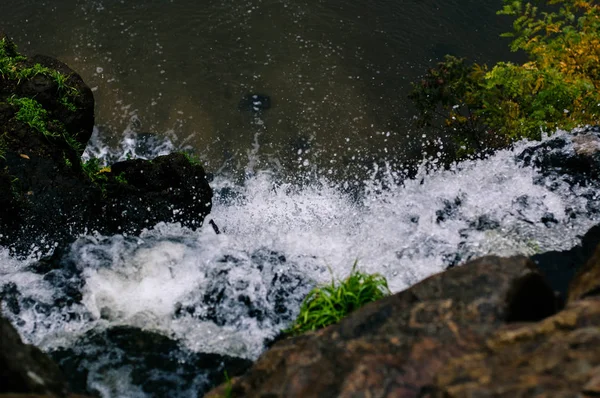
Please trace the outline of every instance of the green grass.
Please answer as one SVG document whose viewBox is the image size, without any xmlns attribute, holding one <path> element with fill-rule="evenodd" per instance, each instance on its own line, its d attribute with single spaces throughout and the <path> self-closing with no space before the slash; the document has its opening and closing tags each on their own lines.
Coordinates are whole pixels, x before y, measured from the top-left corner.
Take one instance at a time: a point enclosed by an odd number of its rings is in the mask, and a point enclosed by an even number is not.
<svg viewBox="0 0 600 398">
<path fill-rule="evenodd" d="M 126 173 L 122 172 L 121 173 L 115 176 L 115 179 L 118 183 L 123 184 L 128 184 L 128 182 L 126 178 L 125 179 L 125 174 Z"/>
<path fill-rule="evenodd" d="M 0 135 L 0 159 L 4 159 L 5 161 L 5 155 L 7 148 L 6 138 L 7 133 L 5 132 L 4 134 Z"/>
<path fill-rule="evenodd" d="M 293 335 L 298 335 L 308 331 L 316 330 L 338 322 L 350 313 L 366 304 L 380 299 L 390 294 L 387 281 L 384 277 L 378 274 L 367 274 L 356 270 L 357 262 L 355 262 L 351 273 L 347 278 L 336 285 L 332 277 L 331 284 L 316 287 L 310 291 L 301 306 L 300 313 L 295 322 L 285 333 Z"/>
<path fill-rule="evenodd" d="M 51 137 L 55 138 L 59 136 L 59 134 L 48 130 L 47 125 L 48 117 L 48 113 L 39 102 L 32 98 L 20 97 L 15 97 L 13 94 L 7 101 L 9 104 L 18 108 L 15 118 L 20 121 L 28 125 L 35 130 L 41 133 L 48 138 Z"/>
<path fill-rule="evenodd" d="M 82 163 L 82 168 L 85 174 L 87 174 L 91 181 L 95 183 L 100 185 L 108 180 L 108 178 L 104 172 L 109 170 L 101 164 L 99 159 L 93 158 L 86 162 Z"/>
<path fill-rule="evenodd" d="M 198 165 L 202 166 L 202 163 L 199 158 L 192 154 L 185 152 L 181 151 L 183 152 L 178 152 L 184 155 L 190 164 L 194 166 Z"/>
<path fill-rule="evenodd" d="M 224 371 L 225 381 L 226 385 L 225 390 L 225 394 L 224 398 L 232 398 L 232 383 L 230 378 L 228 375 L 227 371 Z"/>
</svg>

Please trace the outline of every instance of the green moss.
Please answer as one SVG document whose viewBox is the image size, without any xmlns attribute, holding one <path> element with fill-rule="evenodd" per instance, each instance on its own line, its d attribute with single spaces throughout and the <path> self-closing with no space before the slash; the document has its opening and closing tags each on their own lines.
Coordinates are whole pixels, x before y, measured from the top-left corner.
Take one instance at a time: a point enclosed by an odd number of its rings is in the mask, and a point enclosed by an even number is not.
<svg viewBox="0 0 600 398">
<path fill-rule="evenodd" d="M 285 333 L 293 335 L 297 335 L 307 331 L 316 330 L 338 322 L 350 313 L 368 303 L 381 299 L 390 293 L 386 279 L 378 274 L 369 275 L 356 270 L 357 262 L 354 262 L 351 274 L 337 285 L 332 278 L 331 284 L 316 287 L 310 291 L 301 306 L 300 313 L 295 322 Z"/>
<path fill-rule="evenodd" d="M 202 166 L 202 163 L 199 158 L 192 154 L 185 152 L 178 152 L 184 155 L 190 164 L 194 166 L 198 165 Z"/>
<path fill-rule="evenodd" d="M 17 97 L 13 95 L 7 101 L 9 104 L 18 108 L 15 117 L 18 120 L 28 125 L 35 130 L 47 137 L 58 137 L 59 134 L 49 131 L 47 125 L 49 116 L 48 113 L 39 102 L 31 98 L 21 97 Z"/>
<path fill-rule="evenodd" d="M 124 172 L 123 172 L 118 175 L 115 176 L 115 181 L 116 181 L 121 184 L 128 184 L 128 182 L 125 176 Z"/>
</svg>

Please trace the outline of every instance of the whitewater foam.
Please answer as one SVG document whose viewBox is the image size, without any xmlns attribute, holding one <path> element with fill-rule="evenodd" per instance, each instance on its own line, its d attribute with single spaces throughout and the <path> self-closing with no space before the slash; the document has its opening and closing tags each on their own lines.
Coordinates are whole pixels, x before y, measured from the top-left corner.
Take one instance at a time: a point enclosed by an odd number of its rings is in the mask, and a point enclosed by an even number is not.
<svg viewBox="0 0 600 398">
<path fill-rule="evenodd" d="M 212 217 L 223 233 L 217 236 L 208 223 L 196 232 L 174 224 L 160 224 L 138 237 L 114 236 L 85 236 L 73 244 L 67 256 L 73 270 L 49 277 L 31 271 L 34 259 L 20 261 L 10 257 L 5 250 L 0 251 L 0 273 L 5 299 L 2 312 L 14 321 L 23 338 L 48 350 L 71 345 L 88 330 L 128 325 L 151 330 L 179 339 L 191 351 L 219 353 L 255 359 L 264 349 L 266 341 L 291 324 L 305 295 L 316 284 L 346 277 L 356 260 L 361 271 L 380 273 L 388 279 L 391 290 L 397 292 L 445 268 L 485 254 L 509 255 L 568 249 L 580 242 L 580 237 L 598 220 L 587 209 L 594 187 L 571 186 L 559 175 L 543 175 L 539 170 L 524 166 L 515 156 L 534 143 L 523 142 L 483 160 L 466 161 L 446 170 L 432 170 L 424 165 L 415 178 L 395 184 L 397 170 L 376 170 L 378 177 L 366 182 L 360 195 L 349 195 L 341 185 L 319 177 L 300 185 L 281 181 L 272 170 L 252 170 L 242 185 L 225 176 L 216 176 L 212 184 L 215 194 Z M 108 155 L 110 151 L 93 147 L 87 151 Z M 137 148 L 133 135 L 128 148 Z M 164 143 L 157 151 L 164 151 L 170 144 Z"/>
</svg>

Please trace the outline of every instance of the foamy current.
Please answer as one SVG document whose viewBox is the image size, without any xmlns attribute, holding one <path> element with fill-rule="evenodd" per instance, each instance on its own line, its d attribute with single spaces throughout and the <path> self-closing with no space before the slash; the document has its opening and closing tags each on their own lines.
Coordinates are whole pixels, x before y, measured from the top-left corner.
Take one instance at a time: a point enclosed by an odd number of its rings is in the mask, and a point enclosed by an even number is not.
<svg viewBox="0 0 600 398">
<path fill-rule="evenodd" d="M 320 177 L 298 184 L 281 181 L 273 171 L 251 168 L 242 184 L 218 173 L 212 183 L 216 195 L 210 216 L 223 232 L 218 236 L 208 224 L 196 232 L 174 224 L 160 224 L 138 237 L 116 236 L 84 236 L 72 245 L 64 260 L 69 266 L 48 276 L 31 271 L 35 259 L 23 261 L 9 257 L 7 250 L 0 251 L 0 288 L 13 293 L 3 306 L 3 314 L 11 319 L 25 340 L 48 350 L 72 346 L 84 333 L 124 324 L 155 331 L 181 341 L 189 351 L 224 354 L 254 359 L 264 350 L 264 344 L 292 322 L 305 295 L 315 284 L 346 277 L 356 260 L 361 271 L 379 273 L 387 278 L 392 291 L 397 292 L 447 267 L 484 254 L 510 255 L 569 249 L 580 242 L 580 237 L 598 220 L 586 207 L 597 197 L 592 187 L 571 186 L 559 175 L 545 175 L 520 163 L 515 156 L 534 143 L 523 142 L 483 160 L 465 161 L 448 170 L 433 170 L 424 164 L 415 179 L 393 184 L 401 170 L 377 170 L 378 178 L 366 181 L 360 195 L 348 194 L 344 186 Z M 102 156 L 113 161 L 120 158 L 154 156 L 176 149 L 167 139 L 139 145 L 139 137 L 131 132 L 118 150 L 107 148 L 96 135 L 86 155 Z M 128 369 L 122 368 L 114 378 L 89 376 L 88 384 L 106 396 L 143 396 L 129 380 Z"/>
</svg>

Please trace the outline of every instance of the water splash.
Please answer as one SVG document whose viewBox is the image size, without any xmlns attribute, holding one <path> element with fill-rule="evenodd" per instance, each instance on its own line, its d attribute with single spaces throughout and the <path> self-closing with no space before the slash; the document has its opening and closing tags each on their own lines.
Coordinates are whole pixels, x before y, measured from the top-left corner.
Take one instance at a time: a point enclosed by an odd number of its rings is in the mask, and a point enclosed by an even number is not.
<svg viewBox="0 0 600 398">
<path fill-rule="evenodd" d="M 0 270 L 4 300 L 3 313 L 11 318 L 26 340 L 49 350 L 72 345 L 87 332 L 118 326 L 134 326 L 175 338 L 193 352 L 219 353 L 254 359 L 264 350 L 265 343 L 292 322 L 306 293 L 314 284 L 346 277 L 356 259 L 362 271 L 380 273 L 388 279 L 391 291 L 399 291 L 447 267 L 484 254 L 513 255 L 567 249 L 578 243 L 588 228 L 597 223 L 598 213 L 589 209 L 597 187 L 572 185 L 566 177 L 523 166 L 516 155 L 536 143 L 523 142 L 486 159 L 463 162 L 447 170 L 433 170 L 424 164 L 415 178 L 396 184 L 400 171 L 388 167 L 372 171 L 375 178 L 365 182 L 360 195 L 348 194 L 343 185 L 319 176 L 300 185 L 282 181 L 274 171 L 251 168 L 242 184 L 221 175 L 214 179 L 215 200 L 211 216 L 224 233 L 217 236 L 209 225 L 195 232 L 174 224 L 160 224 L 138 237 L 116 236 L 85 236 L 73 244 L 61 261 L 61 268 L 41 273 L 33 259 L 18 262 L 2 250 Z M 137 139 L 133 134 L 123 146 L 141 158 Z M 114 153 L 92 145 L 88 152 L 110 158 Z M 164 143 L 146 152 L 146 156 L 156 155 L 170 146 Z"/>
</svg>

